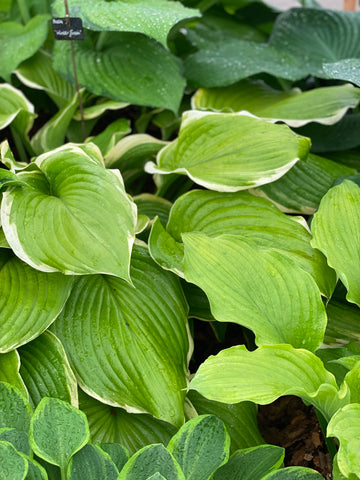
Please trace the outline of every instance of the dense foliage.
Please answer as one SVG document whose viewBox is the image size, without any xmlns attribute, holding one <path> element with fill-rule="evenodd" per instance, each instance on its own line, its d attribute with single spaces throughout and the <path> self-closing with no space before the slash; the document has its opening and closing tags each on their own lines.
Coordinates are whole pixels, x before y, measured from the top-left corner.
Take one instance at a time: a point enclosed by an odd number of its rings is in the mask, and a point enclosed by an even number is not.
<svg viewBox="0 0 360 480">
<path fill-rule="evenodd" d="M 302 467 L 282 468 L 284 450 L 264 443 L 257 425 L 255 409 L 284 395 L 295 395 L 315 407 L 333 459 L 334 480 L 360 479 L 360 233 L 360 134 L 360 13 L 323 10 L 312 0 L 282 14 L 256 0 L 69 0 L 70 15 L 81 17 L 86 32 L 84 41 L 54 41 L 50 17 L 65 17 L 63 0 L 0 0 L 0 126 L 2 138 L 0 146 L 1 225 L 0 234 L 0 479 L 209 480 L 321 479 L 321 474 Z M 197 367 L 193 319 L 210 324 L 220 344 L 231 322 L 242 328 L 244 344 L 223 349 Z M 72 55 L 74 53 L 80 91 L 76 91 Z"/>
</svg>

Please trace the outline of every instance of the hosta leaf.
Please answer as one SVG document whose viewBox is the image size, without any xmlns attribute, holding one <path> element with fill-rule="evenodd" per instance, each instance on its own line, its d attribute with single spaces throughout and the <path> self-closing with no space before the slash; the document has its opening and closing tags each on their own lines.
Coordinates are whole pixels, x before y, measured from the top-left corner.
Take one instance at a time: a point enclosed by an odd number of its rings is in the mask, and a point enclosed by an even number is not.
<svg viewBox="0 0 360 480">
<path fill-rule="evenodd" d="M 0 129 L 3 129 L 12 123 L 16 130 L 21 134 L 26 134 L 31 129 L 35 116 L 34 111 L 34 107 L 27 99 L 22 92 L 11 85 L 4 83 L 6 84 L 0 84 Z"/>
<path fill-rule="evenodd" d="M 79 83 L 94 94 L 106 96 L 112 99 L 127 102 L 138 105 L 145 105 L 166 108 L 177 112 L 183 93 L 185 81 L 181 74 L 178 59 L 157 42 L 140 34 L 130 33 L 111 34 L 109 43 L 100 51 L 96 51 L 89 40 L 74 44 L 77 64 L 77 72 Z M 55 44 L 54 55 L 54 68 L 70 82 L 74 82 L 71 60 L 70 45 L 65 42 Z"/>
<path fill-rule="evenodd" d="M 0 42 L 2 46 L 0 53 L 0 74 L 5 80 L 10 82 L 11 74 L 21 62 L 32 56 L 39 49 L 46 39 L 48 30 L 48 25 L 49 15 L 37 15 L 30 20 L 25 26 L 15 22 L 5 22 L 0 24 Z"/>
<path fill-rule="evenodd" d="M 9 442 L 0 441 L 0 480 L 7 480 L 11 479 L 18 480 L 25 480 L 28 470 L 28 465 L 26 459 L 19 453 L 15 449 Z"/>
<path fill-rule="evenodd" d="M 0 428 L 13 428 L 17 430 L 22 431 L 28 434 L 30 426 L 30 419 L 32 414 L 32 410 L 25 396 L 23 396 L 19 390 L 13 386 L 4 382 L 0 382 Z"/>
<path fill-rule="evenodd" d="M 179 464 L 187 480 L 208 480 L 217 469 L 229 459 L 230 438 L 222 421 L 212 415 L 202 415 L 192 419 L 183 425 L 170 441 L 167 447 Z"/>
<path fill-rule="evenodd" d="M 237 111 L 246 110 L 259 117 L 276 121 L 280 120 L 293 127 L 299 127 L 310 122 L 315 122 L 327 125 L 331 125 L 339 121 L 345 114 L 348 109 L 356 107 L 360 100 L 360 90 L 351 85 L 346 85 L 318 88 L 305 92 L 295 89 L 288 91 L 281 91 L 275 90 L 262 82 L 252 82 L 248 80 L 244 80 L 236 84 L 224 88 L 208 89 L 199 89 L 193 97 L 193 106 L 196 108 L 219 111 Z"/>
<path fill-rule="evenodd" d="M 265 476 L 264 476 L 262 480 L 324 480 L 324 477 L 319 473 L 309 468 L 299 467 L 288 467 L 271 473 Z"/>
<path fill-rule="evenodd" d="M 280 447 L 272 445 L 262 445 L 237 451 L 231 456 L 230 460 L 215 473 L 214 480 L 262 480 L 265 475 L 275 469 L 280 467 L 284 459 L 284 449 Z"/>
<path fill-rule="evenodd" d="M 340 447 L 337 456 L 337 462 L 339 469 L 344 476 L 347 477 L 351 475 L 355 475 L 359 473 L 359 454 L 358 456 L 360 445 L 360 404 L 356 403 L 354 404 L 346 405 L 334 414 L 330 421 L 327 428 L 327 436 L 332 436 L 337 438 L 340 442 Z"/>
<path fill-rule="evenodd" d="M 90 137 L 86 140 L 91 142 L 98 146 L 104 157 L 108 154 L 111 154 L 111 150 L 116 147 L 116 145 L 123 137 L 131 132 L 130 121 L 124 118 L 120 118 L 108 125 L 106 129 L 99 134 L 94 137 Z"/>
<path fill-rule="evenodd" d="M 333 479 L 336 480 L 359 480 L 359 477 L 356 475 L 345 476 L 340 472 L 337 460 L 338 453 L 334 456 L 333 463 Z"/>
<path fill-rule="evenodd" d="M 360 58 L 360 12 L 354 12 L 305 8 L 288 10 L 280 16 L 274 26 L 269 43 L 273 47 L 277 48 L 294 57 L 299 61 L 303 70 L 303 76 L 312 75 L 327 79 L 327 74 L 323 70 L 323 64 L 350 58 Z M 343 39 L 340 43 L 337 38 Z"/>
<path fill-rule="evenodd" d="M 167 445 L 170 439 L 176 433 L 176 428 L 170 424 L 154 418 L 153 416 L 146 414 L 138 414 L 128 413 L 123 409 L 104 404 L 93 398 L 79 390 L 80 409 L 86 413 L 88 419 L 91 435 L 92 442 L 119 443 L 127 448 L 131 454 L 132 454 L 147 445 L 155 443 L 162 443 Z"/>
<path fill-rule="evenodd" d="M 289 343 L 295 347 L 301 347 L 315 351 L 322 342 L 326 323 L 326 316 L 319 290 L 311 276 L 301 269 L 287 257 L 272 249 L 267 250 L 259 248 L 234 235 L 224 235 L 213 239 L 201 233 L 185 233 L 183 237 L 185 250 L 184 265 L 185 279 L 203 289 L 209 298 L 212 313 L 216 320 L 239 323 L 254 331 L 257 345 L 276 343 Z"/>
<path fill-rule="evenodd" d="M 273 202 L 283 211 L 293 213 L 301 213 L 309 215 L 313 214 L 319 206 L 321 199 L 333 185 L 335 179 L 341 176 L 345 176 L 352 175 L 353 169 L 337 163 L 325 158 L 314 155 L 309 155 L 306 159 L 297 163 L 293 168 L 277 181 L 260 187 L 252 191 L 255 195 L 264 196 Z"/>
<path fill-rule="evenodd" d="M 334 268 L 348 291 L 347 298 L 350 301 L 360 305 L 360 290 L 359 285 L 360 271 L 359 267 L 360 257 L 360 237 L 358 232 L 358 228 L 360 221 L 359 207 L 360 203 L 360 188 L 353 182 L 346 180 L 340 184 L 334 187 L 325 195 L 321 203 L 318 211 L 314 216 L 311 226 L 313 234 L 312 246 L 322 251 L 327 258 L 328 264 Z"/>
<path fill-rule="evenodd" d="M 0 428 L 0 441 L 5 441 L 11 443 L 17 451 L 25 454 L 26 455 L 31 455 L 31 450 L 30 448 L 28 434 L 21 430 L 17 430 L 13 428 Z"/>
<path fill-rule="evenodd" d="M 97 445 L 105 452 L 109 455 L 112 461 L 120 472 L 125 464 L 129 458 L 128 452 L 126 448 L 119 444 L 113 443 L 101 443 Z"/>
<path fill-rule="evenodd" d="M 208 414 L 212 414 L 222 420 L 230 436 L 231 440 L 230 452 L 243 448 L 250 447 L 264 443 L 263 439 L 258 428 L 257 421 L 257 407 L 252 402 L 243 402 L 232 404 L 223 403 L 209 400 L 202 396 L 197 392 L 193 390 L 188 393 L 188 397 L 199 415 Z"/>
<path fill-rule="evenodd" d="M 356 307 L 347 303 L 343 303 L 331 300 L 326 307 L 328 321 L 324 339 L 324 343 L 328 345 L 340 344 L 341 345 L 350 341 L 355 341 L 360 343 L 360 310 Z"/>
<path fill-rule="evenodd" d="M 176 242 L 181 242 L 182 233 L 197 231 L 213 237 L 225 234 L 239 235 L 250 240 L 259 246 L 276 249 L 288 256 L 314 277 L 322 293 L 329 297 L 334 289 L 336 279 L 335 273 L 327 266 L 325 257 L 311 247 L 310 242 L 311 236 L 306 225 L 301 217 L 292 217 L 283 214 L 272 204 L 266 200 L 251 195 L 246 192 L 226 193 L 221 193 L 202 190 L 193 190 L 177 199 L 172 208 L 167 227 L 167 231 Z M 151 252 L 153 245 L 151 239 L 156 227 L 155 221 L 149 242 Z M 165 247 L 170 250 L 170 238 Z"/>
<path fill-rule="evenodd" d="M 168 220 L 172 204 L 167 200 L 161 197 L 151 194 L 144 193 L 133 198 L 134 202 L 137 206 L 139 214 L 145 215 L 152 220 L 157 216 L 164 227 Z"/>
<path fill-rule="evenodd" d="M 27 457 L 28 467 L 28 473 L 26 479 L 27 480 L 48 480 L 48 476 L 46 471 L 45 468 L 36 461 L 29 457 Z"/>
<path fill-rule="evenodd" d="M 22 172 L 18 174 L 21 180 L 27 180 L 28 188 L 14 189 L 3 193 L 1 220 L 6 237 L 14 252 L 27 263 L 39 270 L 47 272 L 61 271 L 67 274 L 85 274 L 101 272 L 129 279 L 129 267 L 130 253 L 134 237 L 135 207 L 126 194 L 119 174 L 106 169 L 85 150 L 71 144 L 41 155 L 34 161 L 42 172 Z"/>
<path fill-rule="evenodd" d="M 261 405 L 271 403 L 280 396 L 287 395 L 296 395 L 313 404 L 329 419 L 335 411 L 347 402 L 346 398 L 339 393 L 334 376 L 325 369 L 320 359 L 306 349 L 295 349 L 289 345 L 264 345 L 253 351 L 247 351 L 245 346 L 237 346 L 221 351 L 218 355 L 210 357 L 200 366 L 189 387 L 196 390 L 204 396 L 210 399 L 221 402 L 232 403 L 243 401 L 252 401 Z"/>
<path fill-rule="evenodd" d="M 276 125 L 262 121 L 247 114 L 238 113 L 228 114 L 189 111 L 184 114 L 178 139 L 173 142 L 159 153 L 157 160 L 157 165 L 150 164 L 146 165 L 148 173 L 180 173 L 188 175 L 195 182 L 211 190 L 226 191 L 232 192 L 271 182 L 282 176 L 300 159 L 307 156 L 309 148 L 309 139 L 297 136 L 285 125 Z"/>
<path fill-rule="evenodd" d="M 62 78 L 54 69 L 52 65 L 52 57 L 50 53 L 44 50 L 39 50 L 37 53 L 17 67 L 15 73 L 22 83 L 31 88 L 44 90 L 57 105 L 61 110 L 71 99 L 74 96 L 75 90 L 74 86 Z"/>
<path fill-rule="evenodd" d="M 180 467 L 168 450 L 161 444 L 154 444 L 143 448 L 139 451 L 129 460 L 120 473 L 118 480 L 146 480 L 154 474 L 159 473 L 163 475 L 168 480 L 185 480 L 185 477 L 180 468 Z"/>
<path fill-rule="evenodd" d="M 81 387 L 89 394 L 106 403 L 133 411 L 150 413 L 157 417 L 179 426 L 183 421 L 183 405 L 186 383 L 187 359 L 189 344 L 186 327 L 187 306 L 177 278 L 161 269 L 152 261 L 144 247 L 136 247 L 133 254 L 131 276 L 135 288 L 114 277 L 100 275 L 80 278 L 74 287 L 64 310 L 54 326 L 53 330 L 62 342 Z"/>
<path fill-rule="evenodd" d="M 352 58 L 348 58 L 338 62 L 328 63 L 324 63 L 323 68 L 324 72 L 331 78 L 348 81 L 360 87 L 360 77 L 359 73 L 360 65 L 360 59 L 358 58 L 350 59 Z"/>
<path fill-rule="evenodd" d="M 37 407 L 31 420 L 30 437 L 30 443 L 33 450 L 38 456 L 48 462 L 58 466 L 62 469 L 66 468 L 71 457 L 87 443 L 89 439 L 89 429 L 85 414 L 76 408 L 61 400 L 53 398 L 43 398 Z"/>
<path fill-rule="evenodd" d="M 83 23 L 86 28 L 97 31 L 117 31 L 142 33 L 157 40 L 166 46 L 166 42 L 167 36 L 170 30 L 175 24 L 184 19 L 201 16 L 198 10 L 186 8 L 179 2 L 175 3 L 167 0 L 154 0 L 150 3 L 145 0 L 133 0 L 129 1 L 119 0 L 111 2 L 100 3 L 94 0 L 74 0 L 70 6 L 70 13 L 74 16 L 79 16 L 83 19 Z M 66 13 L 64 11 L 64 6 L 61 0 L 56 0 L 52 7 L 56 15 L 61 16 Z"/>
<path fill-rule="evenodd" d="M 39 336 L 56 318 L 62 309 L 70 293 L 73 278 L 58 274 L 50 274 L 35 270 L 20 260 L 8 249 L 0 249 L 0 280 L 2 287 L 2 294 L 0 302 L 0 352 L 5 353 Z"/>
<path fill-rule="evenodd" d="M 73 372 L 70 367 L 62 345 L 55 335 L 48 331 L 46 331 L 39 337 L 19 349 L 21 361 L 20 373 L 27 387 L 32 404 L 36 407 L 43 397 L 54 397 L 68 402 L 77 407 L 78 403 L 77 383 Z"/>
<path fill-rule="evenodd" d="M 28 397 L 28 393 L 23 380 L 19 373 L 20 365 L 20 358 L 18 352 L 15 350 L 10 351 L 10 352 L 0 355 L 0 381 L 8 383 L 16 387 L 22 394 L 26 398 Z"/>
<path fill-rule="evenodd" d="M 107 453 L 102 450 L 99 446 L 87 444 L 71 458 L 68 470 L 67 478 L 70 480 L 82 480 L 85 478 L 89 480 L 97 480 L 101 479 L 112 480 L 117 480 L 119 474 L 118 470 Z"/>
</svg>

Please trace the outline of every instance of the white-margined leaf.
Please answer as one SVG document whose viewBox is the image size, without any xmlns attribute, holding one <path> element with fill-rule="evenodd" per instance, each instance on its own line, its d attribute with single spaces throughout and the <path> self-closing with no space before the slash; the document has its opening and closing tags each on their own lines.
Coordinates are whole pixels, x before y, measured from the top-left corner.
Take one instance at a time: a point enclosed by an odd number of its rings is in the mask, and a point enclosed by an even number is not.
<svg viewBox="0 0 360 480">
<path fill-rule="evenodd" d="M 81 387 L 89 394 L 110 405 L 122 407 L 131 412 L 150 413 L 156 417 L 177 425 L 181 424 L 184 418 L 183 405 L 187 380 L 187 359 L 189 352 L 189 341 L 187 331 L 187 306 L 178 279 L 172 274 L 164 271 L 153 262 L 145 248 L 139 246 L 134 249 L 132 260 L 131 277 L 135 288 L 120 279 L 109 276 L 87 276 L 78 280 L 61 315 L 53 326 L 53 330 L 63 344 Z"/>
<path fill-rule="evenodd" d="M 25 398 L 29 397 L 28 396 L 28 392 L 21 376 L 19 373 L 20 365 L 20 358 L 18 352 L 15 350 L 10 351 L 10 352 L 0 355 L 0 381 L 13 385 L 22 393 Z"/>
<path fill-rule="evenodd" d="M 70 144 L 42 155 L 35 160 L 39 171 L 18 173 L 18 178 L 28 183 L 28 187 L 12 188 L 3 194 L 1 217 L 3 229 L 10 246 L 19 257 L 35 268 L 47 272 L 60 271 L 67 274 L 107 273 L 129 280 L 129 270 L 130 254 L 133 242 L 136 217 L 136 207 L 130 200 L 125 191 L 119 172 L 106 170 L 101 163 L 101 155 L 95 156 L 94 147 L 90 144 L 82 148 Z"/>
<path fill-rule="evenodd" d="M 178 173 L 185 174 L 198 184 L 212 190 L 233 192 L 268 183 L 278 179 L 283 175 L 301 159 L 306 158 L 310 145 L 309 139 L 296 135 L 286 125 L 277 125 L 263 121 L 251 115 L 247 112 L 231 113 L 221 113 L 190 111 L 184 114 L 180 131 L 177 139 L 159 152 L 157 159 L 157 165 L 150 163 L 145 166 L 148 173 L 156 173 L 163 174 Z"/>
<path fill-rule="evenodd" d="M 184 269 L 185 279 L 201 288 L 209 298 L 212 313 L 217 321 L 238 323 L 250 329 L 255 333 L 257 345 L 280 343 L 284 343 L 314 351 L 321 345 L 326 325 L 326 315 L 319 290 L 313 278 L 286 256 L 273 249 L 264 249 L 233 235 L 227 235 L 211 238 L 201 233 L 184 233 L 183 238 L 185 251 L 184 260 Z"/>
<path fill-rule="evenodd" d="M 0 129 L 3 129 L 12 123 L 15 129 L 22 135 L 27 134 L 32 127 L 33 121 L 36 116 L 34 113 L 34 107 L 27 99 L 21 91 L 9 84 L 4 83 L 0 85 Z"/>
</svg>

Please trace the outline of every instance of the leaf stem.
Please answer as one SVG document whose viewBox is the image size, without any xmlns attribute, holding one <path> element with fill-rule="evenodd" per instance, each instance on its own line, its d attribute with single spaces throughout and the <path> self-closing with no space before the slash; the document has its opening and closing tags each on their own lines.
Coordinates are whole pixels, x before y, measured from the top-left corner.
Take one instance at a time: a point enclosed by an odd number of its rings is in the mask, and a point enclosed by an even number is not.
<svg viewBox="0 0 360 480">
<path fill-rule="evenodd" d="M 67 480 L 67 471 L 66 467 L 60 467 L 61 476 L 61 480 Z"/>
<path fill-rule="evenodd" d="M 106 42 L 108 36 L 108 32 L 106 31 L 101 31 L 98 36 L 96 43 L 95 50 L 97 51 L 101 51 L 103 47 Z"/>
<path fill-rule="evenodd" d="M 31 18 L 29 10 L 27 4 L 26 5 L 27 0 L 17 0 L 17 4 L 20 11 L 21 17 L 24 24 L 27 24 L 30 20 Z"/>
</svg>

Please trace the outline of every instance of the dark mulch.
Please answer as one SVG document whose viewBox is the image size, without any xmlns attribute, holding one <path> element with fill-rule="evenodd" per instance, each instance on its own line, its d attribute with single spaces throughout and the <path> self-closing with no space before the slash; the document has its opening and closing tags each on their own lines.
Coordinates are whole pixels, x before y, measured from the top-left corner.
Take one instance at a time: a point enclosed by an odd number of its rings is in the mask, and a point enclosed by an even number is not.
<svg viewBox="0 0 360 480">
<path fill-rule="evenodd" d="M 302 466 L 314 469 L 323 475 L 326 480 L 332 480 L 332 464 L 319 423 L 314 410 L 312 406 L 306 406 L 298 397 L 290 396 L 280 398 L 272 404 L 259 407 L 258 416 L 259 428 L 264 438 L 268 443 L 280 446 L 285 448 L 285 466 Z"/>
</svg>

